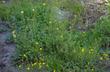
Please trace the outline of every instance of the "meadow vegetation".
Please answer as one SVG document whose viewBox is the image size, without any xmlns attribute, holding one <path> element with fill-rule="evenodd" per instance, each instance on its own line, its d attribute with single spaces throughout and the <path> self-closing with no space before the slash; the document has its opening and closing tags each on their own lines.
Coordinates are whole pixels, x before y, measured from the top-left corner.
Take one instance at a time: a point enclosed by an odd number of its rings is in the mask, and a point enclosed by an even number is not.
<svg viewBox="0 0 110 72">
<path fill-rule="evenodd" d="M 0 3 L 0 17 L 2 21 L 8 21 L 12 29 L 13 39 L 16 44 L 16 54 L 13 59 L 15 63 L 16 66 L 20 69 L 25 66 L 27 70 L 27 72 L 31 72 L 36 69 L 40 71 L 39 72 L 43 70 L 46 72 L 103 72 L 103 68 L 99 68 L 98 64 L 102 61 L 105 60 L 109 60 L 110 37 L 110 16 L 103 17 L 99 20 L 95 24 L 94 28 L 91 28 L 87 31 L 80 31 L 74 28 L 73 26 L 78 22 L 82 22 L 82 16 L 81 16 L 85 10 L 81 4 L 77 2 L 68 2 L 71 0 L 63 0 L 64 3 L 60 2 L 56 1 L 58 0 L 48 2 L 47 0 L 39 0 L 35 2 L 30 0 L 15 0 L 11 3 L 13 4 L 6 5 L 2 3 Z M 58 20 L 56 17 L 55 11 L 52 9 L 56 8 L 60 8 L 62 6 L 67 10 L 76 15 L 75 16 L 71 21 L 67 20 Z M 73 27 L 70 30 L 67 28 L 71 26 Z M 72 23 L 72 25 L 69 24 Z"/>
</svg>

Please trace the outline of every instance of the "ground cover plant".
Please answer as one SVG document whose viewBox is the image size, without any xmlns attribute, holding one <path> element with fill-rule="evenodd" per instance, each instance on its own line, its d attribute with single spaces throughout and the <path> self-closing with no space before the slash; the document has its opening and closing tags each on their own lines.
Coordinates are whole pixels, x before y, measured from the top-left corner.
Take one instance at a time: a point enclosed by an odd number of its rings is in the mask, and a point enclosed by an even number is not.
<svg viewBox="0 0 110 72">
<path fill-rule="evenodd" d="M 80 22 L 83 23 L 82 19 L 82 15 L 85 10 L 81 4 L 76 2 L 73 0 L 74 6 L 70 6 L 68 5 L 72 2 L 69 0 L 60 0 L 64 2 L 64 5 L 59 3 L 61 2 L 56 0 L 54 1 L 43 0 L 33 1 L 29 0 L 25 0 L 17 1 L 19 0 L 14 0 L 9 6 L 2 4 L 0 6 L 0 14 L 1 20 L 9 22 L 10 26 L 12 29 L 13 39 L 16 44 L 16 54 L 13 59 L 14 62 L 20 71 L 22 68 L 26 68 L 26 72 L 37 72 L 35 71 L 44 72 L 103 72 L 103 66 L 101 69 L 99 65 L 101 61 L 105 60 L 109 60 L 110 37 L 110 20 L 109 22 L 110 16 L 108 15 L 107 17 L 103 17 L 99 20 L 97 21 L 95 26 L 87 31 L 80 31 L 74 28 L 75 24 Z M 66 19 L 58 20 L 56 16 L 57 16 L 56 12 L 52 9 L 59 8 L 63 6 L 65 10 L 69 10 L 72 14 L 75 14 L 75 16 L 71 21 Z M 70 27 L 72 28 L 68 30 L 69 26 Z M 71 26 L 70 22 L 71 23 L 73 24 Z"/>
</svg>

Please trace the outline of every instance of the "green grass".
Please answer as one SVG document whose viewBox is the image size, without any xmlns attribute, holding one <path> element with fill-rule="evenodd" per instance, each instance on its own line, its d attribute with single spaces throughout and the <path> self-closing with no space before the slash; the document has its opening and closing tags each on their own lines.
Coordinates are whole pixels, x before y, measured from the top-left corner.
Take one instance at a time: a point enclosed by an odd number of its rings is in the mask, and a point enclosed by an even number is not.
<svg viewBox="0 0 110 72">
<path fill-rule="evenodd" d="M 68 31 L 68 26 L 70 22 L 67 20 L 60 21 L 56 19 L 55 14 L 52 9 L 59 6 L 60 5 L 57 6 L 56 1 L 53 5 L 53 2 L 47 3 L 49 2 L 44 1 L 34 2 L 34 3 L 29 0 L 18 1 L 16 0 L 10 6 L 6 7 L 4 5 L 0 5 L 0 13 L 0 17 L 2 20 L 6 20 L 10 22 L 10 26 L 12 27 L 13 31 L 13 36 L 15 43 L 16 41 L 17 48 L 16 50 L 17 52 L 14 59 L 14 60 L 20 69 L 23 64 L 26 64 L 26 67 L 29 72 L 31 72 L 33 68 L 35 68 L 39 69 L 39 71 L 43 69 L 46 69 L 47 72 L 102 72 L 98 68 L 96 64 L 103 59 L 100 54 L 100 49 L 102 46 L 102 45 L 110 42 L 110 38 L 109 34 L 110 30 L 110 25 L 109 16 L 98 21 L 97 24 L 94 29 L 92 29 L 86 32 L 81 32 L 74 29 Z M 74 5 L 70 7 L 68 3 L 70 2 L 65 2 L 66 5 L 65 6 L 67 10 L 69 10 L 74 13 L 79 17 L 80 17 L 82 11 L 83 13 L 83 7 L 79 4 L 74 6 Z M 74 20 L 80 21 L 80 18 L 76 19 Z M 75 23 L 74 21 L 73 19 L 73 23 Z"/>
</svg>

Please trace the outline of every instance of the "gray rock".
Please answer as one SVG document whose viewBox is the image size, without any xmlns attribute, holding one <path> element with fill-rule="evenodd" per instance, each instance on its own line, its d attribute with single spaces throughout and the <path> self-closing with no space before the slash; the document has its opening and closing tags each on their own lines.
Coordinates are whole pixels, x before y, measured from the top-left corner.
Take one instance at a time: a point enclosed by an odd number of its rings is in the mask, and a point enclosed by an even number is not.
<svg viewBox="0 0 110 72">
<path fill-rule="evenodd" d="M 6 44 L 7 39 L 10 38 L 11 34 L 10 30 L 6 25 L 5 23 L 0 23 L 0 26 L 3 26 L 1 27 L 0 28 L 4 27 L 2 28 L 6 31 L 0 32 L 0 72 L 17 72 L 16 68 L 13 66 L 12 61 L 12 57 L 14 54 L 16 46 L 14 43 Z"/>
</svg>

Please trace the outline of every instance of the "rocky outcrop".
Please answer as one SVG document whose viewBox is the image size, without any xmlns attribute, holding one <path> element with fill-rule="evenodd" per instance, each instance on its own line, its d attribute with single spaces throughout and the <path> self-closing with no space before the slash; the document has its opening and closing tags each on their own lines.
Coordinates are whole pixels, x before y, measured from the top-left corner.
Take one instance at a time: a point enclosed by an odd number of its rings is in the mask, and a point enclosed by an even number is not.
<svg viewBox="0 0 110 72">
<path fill-rule="evenodd" d="M 106 5 L 105 4 L 109 1 L 105 0 L 79 0 L 79 1 L 83 7 L 84 9 L 83 13 L 82 11 L 80 17 L 81 18 L 80 21 L 76 22 L 76 24 L 71 24 L 74 25 L 76 26 L 73 28 L 77 28 L 75 29 L 82 31 L 87 31 L 89 28 L 94 27 L 96 22 L 103 16 L 107 15 L 108 14 Z M 57 9 L 59 8 L 56 9 L 57 15 L 56 14 L 57 18 L 57 19 L 62 20 L 67 19 L 71 22 L 69 23 L 74 23 L 72 22 L 70 21 L 73 20 L 74 20 L 75 16 L 78 16 L 73 13 L 75 11 L 72 12 L 68 10 L 64 9 L 59 9 L 61 8 Z"/>
<path fill-rule="evenodd" d="M 84 23 L 81 23 L 78 25 L 79 29 L 83 30 L 87 30 L 92 27 L 96 25 L 94 24 L 103 16 L 107 15 L 108 14 L 106 4 L 105 6 L 106 1 L 105 3 L 104 0 L 103 1 L 103 2 L 100 0 L 94 0 L 94 2 L 91 1 L 93 0 L 89 1 L 91 0 L 85 2 L 85 11 L 83 15 L 82 14 L 83 22 Z"/>
<path fill-rule="evenodd" d="M 12 61 L 11 63 L 12 57 L 14 54 L 16 46 L 11 40 L 10 42 L 11 33 L 10 29 L 8 25 L 8 24 L 1 22 L 0 23 L 0 72 L 18 72 L 14 70 L 16 69 L 13 67 Z"/>
</svg>

